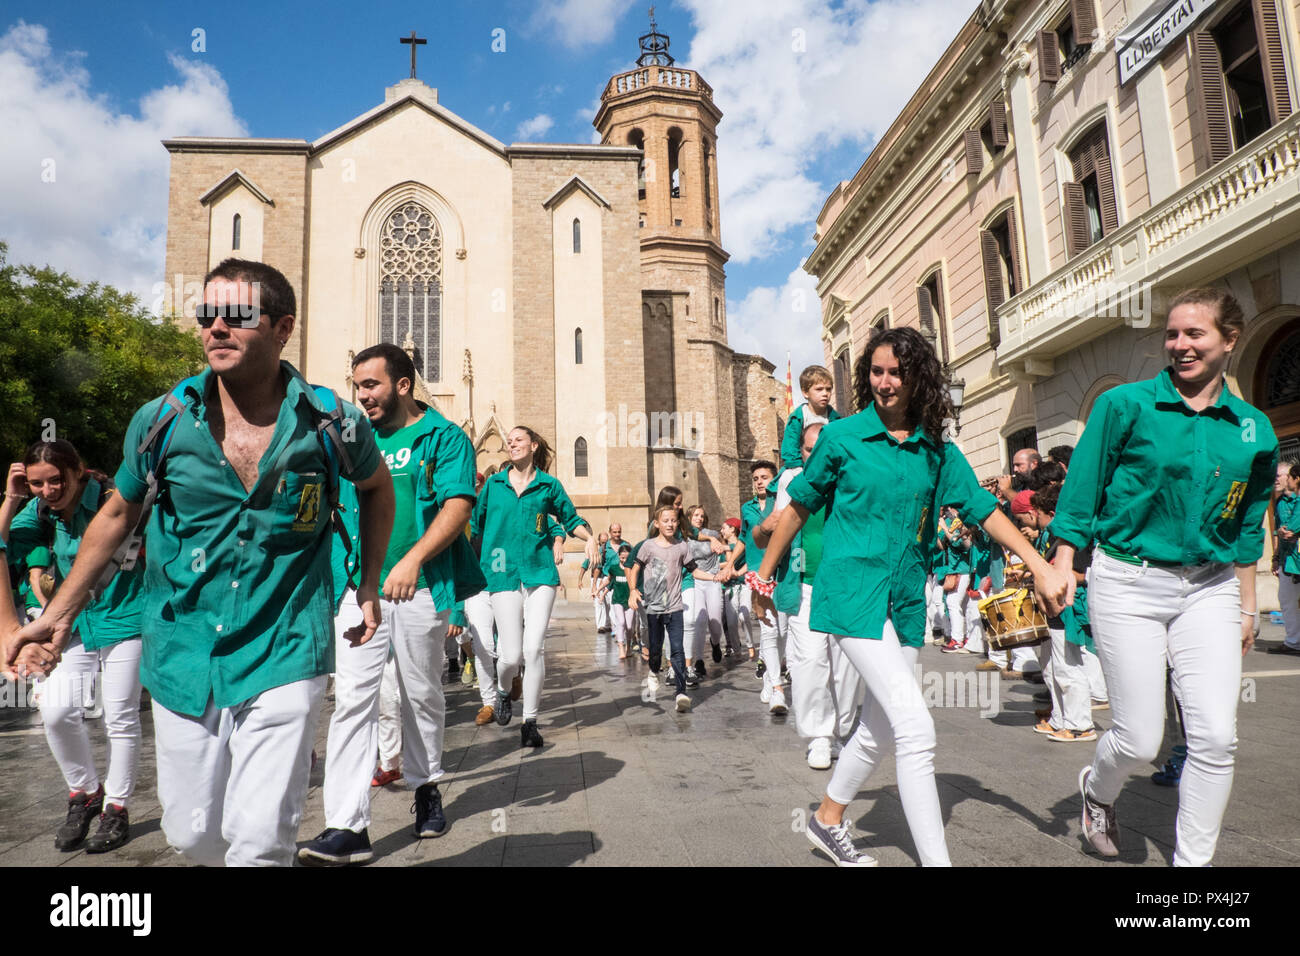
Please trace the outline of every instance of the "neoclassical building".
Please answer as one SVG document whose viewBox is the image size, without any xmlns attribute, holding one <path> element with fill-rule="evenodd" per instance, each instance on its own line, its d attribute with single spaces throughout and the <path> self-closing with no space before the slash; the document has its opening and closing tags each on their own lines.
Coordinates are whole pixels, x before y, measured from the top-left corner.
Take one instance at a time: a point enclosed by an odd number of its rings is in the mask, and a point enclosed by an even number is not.
<svg viewBox="0 0 1300 956">
<path fill-rule="evenodd" d="M 828 195 L 805 268 L 818 279 L 826 354 L 843 380 L 874 327 L 910 324 L 928 333 L 953 377 L 965 384 L 959 442 L 981 478 L 1005 472 L 1016 449 L 1076 443 L 1097 397 L 1109 387 L 1155 375 L 1164 366 L 1163 325 L 1170 296 L 1195 285 L 1226 285 L 1244 306 L 1248 325 L 1229 367 L 1230 387 L 1267 413 L 1288 457 L 1300 455 L 1300 113 L 1300 0 L 1199 0 L 1195 4 L 1140 0 L 972 0 L 972 15 L 859 169 Z M 1277 592 L 1266 563 L 1259 580 L 1264 602 Z"/>
<path fill-rule="evenodd" d="M 195 286 L 210 267 L 230 255 L 270 262 L 285 273 L 299 293 L 299 316 L 286 356 L 311 380 L 350 394 L 350 356 L 377 341 L 396 343 L 412 352 L 426 398 L 468 433 L 488 474 L 505 462 L 504 435 L 524 423 L 548 438 L 557 454 L 552 470 L 596 527 L 617 520 L 641 527 L 656 486 L 676 483 L 718 523 L 748 496 L 748 459 L 771 456 L 780 441 L 777 397 L 783 394 L 768 361 L 736 353 L 727 345 L 725 282 L 717 177 L 717 127 L 722 115 L 702 77 L 673 63 L 666 37 L 651 27 L 636 68 L 609 79 L 594 121 L 600 144 L 503 144 L 440 104 L 437 91 L 412 76 L 387 89 L 384 102 L 316 140 L 188 137 L 164 141 L 171 160 L 166 279 L 176 289 Z"/>
</svg>

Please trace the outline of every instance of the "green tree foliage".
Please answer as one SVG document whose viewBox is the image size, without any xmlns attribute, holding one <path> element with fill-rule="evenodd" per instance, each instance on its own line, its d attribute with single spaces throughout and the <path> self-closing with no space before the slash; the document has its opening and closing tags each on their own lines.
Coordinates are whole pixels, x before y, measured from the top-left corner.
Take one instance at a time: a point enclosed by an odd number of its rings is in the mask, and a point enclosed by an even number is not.
<svg viewBox="0 0 1300 956">
<path fill-rule="evenodd" d="M 112 473 L 121 462 L 123 434 L 137 408 L 203 367 L 203 349 L 196 335 L 178 327 L 172 319 L 158 321 L 131 295 L 97 283 L 84 284 L 52 269 L 8 264 L 6 245 L 0 241 L 0 463 L 19 461 L 29 443 L 41 439 L 51 419 L 57 437 L 72 441 L 88 464 Z"/>
</svg>

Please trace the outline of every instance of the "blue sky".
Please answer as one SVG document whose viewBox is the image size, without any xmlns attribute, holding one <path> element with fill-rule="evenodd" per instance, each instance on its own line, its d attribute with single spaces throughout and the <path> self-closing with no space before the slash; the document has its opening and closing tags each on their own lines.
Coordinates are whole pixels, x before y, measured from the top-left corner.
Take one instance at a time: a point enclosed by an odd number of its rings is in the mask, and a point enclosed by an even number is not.
<svg viewBox="0 0 1300 956">
<path fill-rule="evenodd" d="M 603 0 L 531 0 L 527 3 L 330 5 L 294 3 L 161 4 L 6 3 L 0 24 L 0 127 L 18 133 L 0 154 L 0 238 L 10 243 L 10 261 L 33 261 L 131 289 L 145 299 L 161 277 L 166 208 L 166 154 L 157 140 L 171 135 L 243 135 L 313 139 L 382 102 L 384 87 L 408 75 L 410 49 L 397 41 L 413 28 L 429 42 L 419 50 L 419 77 L 438 89 L 441 104 L 502 141 L 591 142 L 594 111 L 608 76 L 634 66 L 638 35 L 647 29 L 646 5 Z M 853 172 L 975 6 L 975 0 L 878 0 L 827 4 L 801 0 L 684 0 L 656 5 L 656 19 L 680 64 L 701 71 L 723 113 L 718 146 L 724 246 L 733 255 L 727 269 L 729 331 L 733 348 L 763 353 L 783 370 L 788 350 L 796 369 L 822 359 L 814 281 L 798 268 L 810 249 L 815 217 L 830 189 Z M 505 52 L 493 52 L 493 30 L 504 30 Z"/>
</svg>

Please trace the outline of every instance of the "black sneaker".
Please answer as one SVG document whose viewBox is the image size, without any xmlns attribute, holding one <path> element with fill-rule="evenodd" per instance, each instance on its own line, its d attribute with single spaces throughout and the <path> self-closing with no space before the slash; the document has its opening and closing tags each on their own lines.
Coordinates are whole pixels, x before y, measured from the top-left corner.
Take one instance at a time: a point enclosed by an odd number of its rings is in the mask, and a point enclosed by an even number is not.
<svg viewBox="0 0 1300 956">
<path fill-rule="evenodd" d="M 539 747 L 543 746 L 544 741 L 537 728 L 536 719 L 526 719 L 521 728 L 521 746 L 530 747 Z"/>
<path fill-rule="evenodd" d="M 694 663 L 694 671 L 700 678 L 707 677 L 707 667 L 705 663 L 702 659 L 697 659 Z"/>
<path fill-rule="evenodd" d="M 712 659 L 714 663 L 720 663 L 722 660 L 722 650 L 720 644 L 712 644 Z"/>
<path fill-rule="evenodd" d="M 103 813 L 103 791 L 101 787 L 94 795 L 81 792 L 70 795 L 65 823 L 56 832 L 55 847 L 62 851 L 69 851 L 78 847 L 85 839 L 91 823 Z"/>
<path fill-rule="evenodd" d="M 756 665 L 755 678 L 759 680 L 762 680 L 766 671 L 765 663 L 762 658 L 759 658 Z"/>
<path fill-rule="evenodd" d="M 447 683 L 458 683 L 460 680 L 460 668 L 458 660 L 454 657 L 448 660 L 448 672 L 446 680 Z"/>
<path fill-rule="evenodd" d="M 700 679 L 697 673 L 694 669 L 688 668 L 686 671 L 684 680 L 686 687 L 699 687 Z"/>
<path fill-rule="evenodd" d="M 125 844 L 129 838 L 129 820 L 126 808 L 109 803 L 99 818 L 99 824 L 95 833 L 86 840 L 85 848 L 88 853 L 101 853 L 113 850 Z"/>
<path fill-rule="evenodd" d="M 357 833 L 346 829 L 327 828 L 313 840 L 306 843 L 298 851 L 299 861 L 308 866 L 340 866 L 367 862 L 372 859 L 373 853 L 366 828 Z"/>
<path fill-rule="evenodd" d="M 509 693 L 498 690 L 497 695 L 497 705 L 495 709 L 496 722 L 501 726 L 505 726 L 509 724 L 512 716 L 512 701 Z"/>
<path fill-rule="evenodd" d="M 789 686 L 792 682 L 791 676 L 787 666 L 783 666 L 780 676 L 782 685 Z"/>
<path fill-rule="evenodd" d="M 441 795 L 436 783 L 426 783 L 416 789 L 414 802 L 410 810 L 416 815 L 414 831 L 417 838 L 430 838 L 442 836 L 447 831 L 447 821 L 443 811 Z"/>
</svg>

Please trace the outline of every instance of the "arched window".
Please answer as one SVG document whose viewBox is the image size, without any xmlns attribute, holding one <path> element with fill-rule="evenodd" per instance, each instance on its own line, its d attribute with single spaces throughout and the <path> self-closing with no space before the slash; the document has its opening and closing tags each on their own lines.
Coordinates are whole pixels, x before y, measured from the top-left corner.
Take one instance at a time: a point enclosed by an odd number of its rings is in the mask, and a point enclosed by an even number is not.
<svg viewBox="0 0 1300 956">
<path fill-rule="evenodd" d="M 236 251 L 240 250 L 241 244 L 241 230 L 242 220 L 240 214 L 235 214 L 233 218 L 232 229 L 232 242 L 231 247 L 232 251 Z"/>
<path fill-rule="evenodd" d="M 580 219 L 575 217 L 572 222 L 572 232 L 573 254 L 581 254 L 581 226 Z"/>
<path fill-rule="evenodd" d="M 415 366 L 427 382 L 440 382 L 442 238 L 438 222 L 427 209 L 415 202 L 407 202 L 389 216 L 381 231 L 380 248 L 379 327 L 380 341 L 412 349 Z"/>
<path fill-rule="evenodd" d="M 575 442 L 574 447 L 574 463 L 575 477 L 588 477 L 588 455 L 587 444 L 584 438 L 579 437 Z"/>
<path fill-rule="evenodd" d="M 583 364 L 583 348 L 582 331 L 579 327 L 574 334 L 574 342 L 575 364 Z"/>
</svg>

